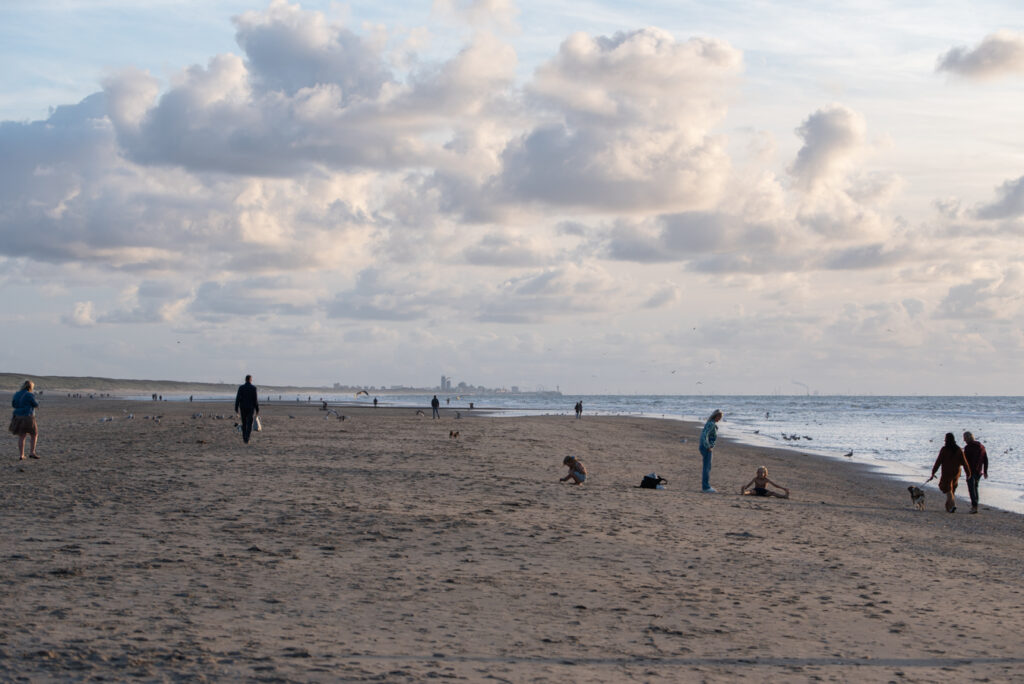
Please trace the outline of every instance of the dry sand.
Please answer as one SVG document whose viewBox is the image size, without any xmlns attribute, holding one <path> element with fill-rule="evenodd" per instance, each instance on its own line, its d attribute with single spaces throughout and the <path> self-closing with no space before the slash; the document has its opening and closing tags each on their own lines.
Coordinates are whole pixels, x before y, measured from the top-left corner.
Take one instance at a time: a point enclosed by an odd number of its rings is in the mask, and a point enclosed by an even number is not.
<svg viewBox="0 0 1024 684">
<path fill-rule="evenodd" d="M 984 507 L 980 515 L 944 513 L 939 492 L 930 488 L 926 512 L 912 511 L 905 487 L 843 462 L 719 441 L 711 480 L 720 494 L 700 494 L 696 424 L 628 417 L 462 418 L 447 410 L 438 422 L 409 410 L 351 409 L 344 423 L 309 406 L 265 405 L 263 431 L 246 447 L 232 427 L 229 405 L 46 399 L 40 412 L 40 461 L 16 461 L 16 440 L 9 436 L 0 465 L 0 680 L 424 681 L 435 678 L 509 682 L 758 681 L 1024 682 L 1024 518 Z M 741 498 L 736 492 L 764 462 L 772 479 L 792 489 L 792 500 Z M 584 459 L 591 476 L 583 487 L 558 483 L 567 453 Z M 650 470 L 670 479 L 664 492 L 634 488 Z"/>
</svg>

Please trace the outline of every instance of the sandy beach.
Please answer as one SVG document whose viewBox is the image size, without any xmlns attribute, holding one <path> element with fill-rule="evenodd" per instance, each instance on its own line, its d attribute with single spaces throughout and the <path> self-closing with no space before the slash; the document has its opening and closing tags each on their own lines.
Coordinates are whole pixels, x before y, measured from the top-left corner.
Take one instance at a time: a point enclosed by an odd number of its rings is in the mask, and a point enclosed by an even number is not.
<svg viewBox="0 0 1024 684">
<path fill-rule="evenodd" d="M 263 408 L 264 430 L 243 446 L 228 405 L 47 398 L 39 412 L 41 460 L 17 462 L 16 439 L 9 435 L 0 454 L 0 680 L 424 681 L 434 679 L 511 682 L 804 681 L 913 682 L 1024 682 L 1024 517 L 983 507 L 980 515 L 967 515 L 966 486 L 960 486 L 958 513 L 945 514 L 938 491 L 930 488 L 925 512 L 912 510 L 906 487 L 850 463 L 729 443 L 727 422 L 715 453 L 712 496 L 699 493 L 698 424 L 628 417 L 457 418 L 445 408 L 439 421 L 406 409 L 350 409 L 343 422 L 309 405 L 273 404 Z M 737 496 L 760 464 L 794 494 L 789 501 Z M 583 459 L 591 475 L 584 487 L 558 483 L 569 454 Z M 670 481 L 663 492 L 635 488 L 642 476 L 654 470 Z"/>
</svg>

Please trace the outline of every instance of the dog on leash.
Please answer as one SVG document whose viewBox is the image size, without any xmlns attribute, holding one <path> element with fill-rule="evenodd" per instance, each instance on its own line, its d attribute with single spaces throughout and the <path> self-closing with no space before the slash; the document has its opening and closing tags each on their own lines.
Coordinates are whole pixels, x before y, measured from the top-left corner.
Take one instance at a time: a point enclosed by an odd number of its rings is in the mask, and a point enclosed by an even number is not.
<svg viewBox="0 0 1024 684">
<path fill-rule="evenodd" d="M 451 439 L 458 439 L 459 437 L 459 431 L 450 430 L 449 437 Z"/>
<path fill-rule="evenodd" d="M 914 508 L 918 510 L 924 510 L 925 506 L 925 495 L 921 488 L 911 485 L 908 489 Z"/>
</svg>

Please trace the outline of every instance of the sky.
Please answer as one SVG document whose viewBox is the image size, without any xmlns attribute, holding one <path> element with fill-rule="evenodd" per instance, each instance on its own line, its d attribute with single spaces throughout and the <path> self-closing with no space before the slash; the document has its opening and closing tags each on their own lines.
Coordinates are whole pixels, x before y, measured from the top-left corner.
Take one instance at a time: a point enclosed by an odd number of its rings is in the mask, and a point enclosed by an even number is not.
<svg viewBox="0 0 1024 684">
<path fill-rule="evenodd" d="M 1024 394 L 1024 5 L 1014 2 L 830 2 L 436 0 L 429 2 L 6 0 L 0 4 L 0 320 L 0 371 L 234 383 L 250 372 L 257 384 L 432 387 L 444 376 L 474 385 L 585 394 Z"/>
</svg>

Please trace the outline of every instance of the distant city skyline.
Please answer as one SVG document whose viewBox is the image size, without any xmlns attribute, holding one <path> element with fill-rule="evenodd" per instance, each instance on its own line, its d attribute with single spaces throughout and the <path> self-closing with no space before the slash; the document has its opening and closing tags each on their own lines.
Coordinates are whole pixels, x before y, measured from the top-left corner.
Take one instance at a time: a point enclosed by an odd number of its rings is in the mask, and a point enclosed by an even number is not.
<svg viewBox="0 0 1024 684">
<path fill-rule="evenodd" d="M 455 371 L 487 387 L 556 388 L 571 394 L 1022 394 L 1018 373 L 1024 363 L 1024 4 L 986 0 L 973 3 L 808 3 L 443 0 L 399 3 L 223 0 L 138 3 L 121 0 L 14 0 L 0 10 L 0 243 L 1 322 L 8 335 L 0 366 L 12 372 L 232 382 L 250 372 L 267 384 L 315 386 L 339 377 L 365 385 L 432 384 Z"/>
</svg>

